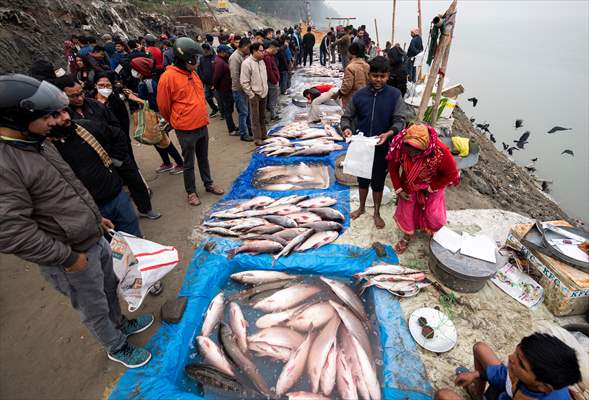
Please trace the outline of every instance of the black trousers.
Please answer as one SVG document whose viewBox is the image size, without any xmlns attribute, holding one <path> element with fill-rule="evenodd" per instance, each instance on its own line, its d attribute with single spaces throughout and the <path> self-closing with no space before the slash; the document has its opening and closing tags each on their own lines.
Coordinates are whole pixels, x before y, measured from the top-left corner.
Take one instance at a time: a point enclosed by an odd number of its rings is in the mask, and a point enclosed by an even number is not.
<svg viewBox="0 0 589 400">
<path fill-rule="evenodd" d="M 329 59 L 329 55 L 327 51 L 328 50 L 320 49 L 320 64 L 324 67 Z"/>
<path fill-rule="evenodd" d="M 306 66 L 307 57 L 309 57 L 309 64 L 311 67 L 313 60 L 313 48 L 305 48 L 304 46 L 303 51 L 303 65 Z"/>
<path fill-rule="evenodd" d="M 219 98 L 219 108 L 223 110 L 224 116 L 228 131 L 231 132 L 238 130 L 233 120 L 234 103 L 232 91 L 216 91 Z"/>
<path fill-rule="evenodd" d="M 129 190 L 132 199 L 140 213 L 146 213 L 152 210 L 152 206 L 147 186 L 141 176 L 137 165 L 134 159 L 128 159 L 121 166 L 116 169 L 123 182 Z"/>
<path fill-rule="evenodd" d="M 373 192 L 383 192 L 388 171 L 388 165 L 386 158 L 389 146 L 385 144 L 386 145 L 376 146 L 375 149 L 374 159 L 371 179 L 367 179 L 359 177 L 357 179 L 360 188 L 366 189 L 370 186 Z"/>
<path fill-rule="evenodd" d="M 184 171 L 183 175 L 185 188 L 187 194 L 196 193 L 195 173 L 194 168 L 196 159 L 198 165 L 200 176 L 206 188 L 212 185 L 213 181 L 211 175 L 208 157 L 208 145 L 209 139 L 207 126 L 188 131 L 175 130 L 178 138 L 182 150 L 182 154 L 184 161 Z"/>
</svg>

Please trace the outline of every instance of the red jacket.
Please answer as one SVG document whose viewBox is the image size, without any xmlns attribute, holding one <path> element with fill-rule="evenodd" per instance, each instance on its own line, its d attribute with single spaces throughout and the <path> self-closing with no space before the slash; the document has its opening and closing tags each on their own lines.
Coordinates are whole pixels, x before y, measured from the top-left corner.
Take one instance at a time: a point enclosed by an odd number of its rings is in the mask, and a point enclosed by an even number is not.
<svg viewBox="0 0 589 400">
<path fill-rule="evenodd" d="M 266 53 L 264 56 L 264 62 L 266 66 L 267 74 L 268 78 L 268 82 L 275 85 L 279 83 L 280 78 L 280 74 L 278 68 L 275 56 Z"/>
<path fill-rule="evenodd" d="M 169 122 L 174 129 L 185 130 L 194 130 L 208 125 L 208 114 L 205 101 L 205 97 L 203 85 L 196 72 L 189 72 L 172 65 L 167 68 L 160 78 L 157 89 L 157 102 L 160 113 L 165 120 Z"/>
<path fill-rule="evenodd" d="M 155 68 L 159 69 L 163 69 L 163 55 L 161 51 L 158 47 L 147 47 L 145 50 L 151 54 L 153 59 L 155 63 Z"/>
<path fill-rule="evenodd" d="M 332 84 L 323 84 L 321 85 L 317 85 L 313 87 L 318 90 L 321 93 L 325 93 L 334 88 L 336 86 Z"/>
<path fill-rule="evenodd" d="M 232 83 L 229 65 L 228 61 L 217 55 L 214 60 L 213 75 L 213 87 L 218 91 L 223 92 L 227 92 L 232 90 Z"/>
</svg>

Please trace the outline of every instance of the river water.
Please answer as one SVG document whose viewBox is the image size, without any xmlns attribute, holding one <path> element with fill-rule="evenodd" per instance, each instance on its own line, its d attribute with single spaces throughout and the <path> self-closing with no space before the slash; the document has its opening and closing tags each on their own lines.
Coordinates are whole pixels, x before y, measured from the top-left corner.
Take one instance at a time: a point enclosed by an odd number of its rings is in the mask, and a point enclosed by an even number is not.
<svg viewBox="0 0 589 400">
<path fill-rule="evenodd" d="M 589 1 L 487 1 L 459 0 L 457 19 L 447 72 L 449 84 L 463 83 L 466 92 L 459 98 L 459 104 L 467 114 L 480 122 L 487 121 L 497 141 L 496 146 L 501 149 L 501 142 L 511 143 L 527 130 L 532 133 L 524 151 L 514 152 L 513 160 L 521 165 L 528 165 L 532 158 L 538 157 L 536 176 L 552 181 L 551 195 L 569 215 L 589 223 L 589 120 L 588 52 L 589 46 Z M 358 17 L 352 22 L 355 26 L 365 24 L 371 37 L 376 41 L 373 18 L 377 19 L 381 48 L 391 38 L 392 0 L 359 1 L 343 0 L 326 0 L 327 4 L 337 11 L 343 17 Z M 395 42 L 408 46 L 410 39 L 409 30 L 417 24 L 417 0 L 398 0 L 397 5 L 397 17 Z M 429 30 L 429 23 L 434 16 L 445 11 L 451 2 L 422 0 L 423 30 Z M 546 133 L 556 124 L 573 130 L 550 135 Z M 525 120 L 523 128 L 515 130 L 514 123 L 517 118 Z M 466 99 L 475 96 L 479 101 L 475 109 Z M 560 154 L 565 149 L 573 149 L 574 157 Z M 424 37 L 424 47 L 427 41 L 427 31 Z"/>
</svg>

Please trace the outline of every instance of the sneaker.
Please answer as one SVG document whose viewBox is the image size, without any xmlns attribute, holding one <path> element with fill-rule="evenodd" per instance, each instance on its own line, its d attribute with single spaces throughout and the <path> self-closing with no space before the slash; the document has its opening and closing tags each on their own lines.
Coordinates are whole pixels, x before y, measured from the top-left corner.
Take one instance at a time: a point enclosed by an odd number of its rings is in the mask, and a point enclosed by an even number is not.
<svg viewBox="0 0 589 400">
<path fill-rule="evenodd" d="M 252 136 L 248 135 L 244 136 L 243 136 L 239 139 L 242 141 L 248 142 L 252 142 L 254 140 Z"/>
<path fill-rule="evenodd" d="M 138 368 L 143 366 L 149 362 L 151 358 L 151 353 L 145 349 L 140 347 L 137 347 L 127 342 L 119 351 L 112 353 L 107 353 L 108 358 L 112 360 L 120 363 L 124 365 L 128 368 Z"/>
<path fill-rule="evenodd" d="M 141 213 L 140 211 L 139 215 L 140 217 L 145 218 L 152 220 L 156 220 L 160 218 L 161 216 L 162 215 L 158 212 L 153 210 L 150 210 L 150 211 L 146 213 Z"/>
<path fill-rule="evenodd" d="M 175 167 L 171 164 L 161 164 L 159 168 L 154 171 L 157 173 L 162 173 L 167 172 L 173 169 Z"/>
<path fill-rule="evenodd" d="M 240 134 L 238 130 L 233 131 L 229 132 L 229 136 L 240 136 Z"/>
<path fill-rule="evenodd" d="M 182 166 L 175 165 L 173 169 L 170 172 L 171 175 L 175 175 L 182 174 L 183 172 L 184 167 Z"/>
<path fill-rule="evenodd" d="M 215 111 L 212 111 L 210 115 L 209 116 L 209 117 L 213 117 L 217 115 L 219 112 L 218 110 L 213 110 Z"/>
<path fill-rule="evenodd" d="M 121 329 L 122 333 L 128 336 L 142 332 L 146 330 L 153 324 L 154 320 L 154 316 L 150 314 L 144 314 L 146 315 L 141 315 L 134 319 L 127 320 L 127 323 Z"/>
</svg>

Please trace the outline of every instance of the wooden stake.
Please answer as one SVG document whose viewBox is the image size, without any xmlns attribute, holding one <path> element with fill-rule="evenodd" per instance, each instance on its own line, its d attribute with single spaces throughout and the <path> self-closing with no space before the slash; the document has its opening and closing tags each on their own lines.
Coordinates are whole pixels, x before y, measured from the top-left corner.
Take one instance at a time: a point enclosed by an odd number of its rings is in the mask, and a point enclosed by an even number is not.
<svg viewBox="0 0 589 400">
<path fill-rule="evenodd" d="M 377 47 L 380 48 L 379 34 L 378 29 L 376 17 L 374 20 L 375 30 L 377 41 Z"/>
<path fill-rule="evenodd" d="M 421 4 L 421 0 L 417 0 L 418 13 L 418 25 L 419 33 L 423 38 L 422 25 L 422 21 Z"/>
<path fill-rule="evenodd" d="M 437 47 L 422 96 L 417 117 L 417 122 L 423 122 L 423 120 L 427 107 L 441 64 L 451 40 L 454 26 L 454 19 L 456 11 L 457 0 L 453 0 L 445 15 L 447 19 L 445 28 L 440 39 L 440 42 Z M 436 110 L 434 109 L 432 111 L 435 115 Z"/>
<path fill-rule="evenodd" d="M 396 14 L 396 0 L 393 0 L 393 4 L 392 21 L 392 37 L 391 44 L 393 47 L 395 43 L 394 38 L 395 40 L 395 32 Z"/>
<path fill-rule="evenodd" d="M 448 43 L 442 58 L 440 70 L 443 73 L 439 76 L 437 85 L 435 101 L 434 101 L 431 125 L 433 126 L 437 120 L 438 116 L 438 110 L 441 99 L 441 93 L 444 87 L 445 74 L 449 56 L 452 40 L 452 36 L 449 36 Z"/>
</svg>

